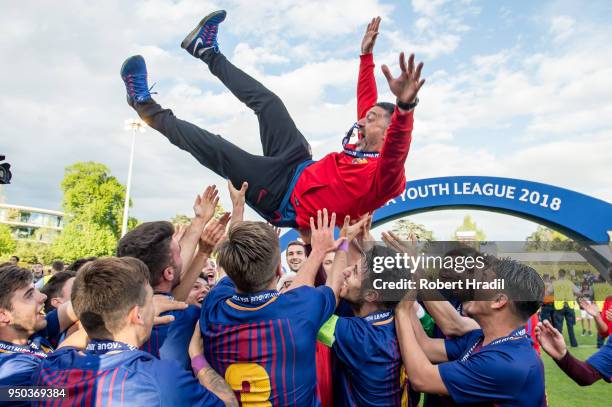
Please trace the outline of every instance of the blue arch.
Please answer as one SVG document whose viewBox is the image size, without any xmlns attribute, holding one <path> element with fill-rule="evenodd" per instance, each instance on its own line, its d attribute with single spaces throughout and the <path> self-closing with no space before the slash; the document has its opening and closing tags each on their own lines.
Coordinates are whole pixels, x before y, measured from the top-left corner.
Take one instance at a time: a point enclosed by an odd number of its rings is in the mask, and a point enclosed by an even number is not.
<svg viewBox="0 0 612 407">
<path fill-rule="evenodd" d="M 422 179 L 407 182 L 404 192 L 376 211 L 373 220 L 374 226 L 411 214 L 436 210 L 448 209 L 471 208 L 497 212 L 515 216 L 534 221 L 560 231 L 575 240 L 601 244 L 609 244 L 608 231 L 612 231 L 612 204 L 577 192 L 547 184 L 518 179 L 480 176 L 454 176 Z M 281 246 L 284 250 L 288 242 L 299 236 L 294 229 L 281 236 Z"/>
</svg>

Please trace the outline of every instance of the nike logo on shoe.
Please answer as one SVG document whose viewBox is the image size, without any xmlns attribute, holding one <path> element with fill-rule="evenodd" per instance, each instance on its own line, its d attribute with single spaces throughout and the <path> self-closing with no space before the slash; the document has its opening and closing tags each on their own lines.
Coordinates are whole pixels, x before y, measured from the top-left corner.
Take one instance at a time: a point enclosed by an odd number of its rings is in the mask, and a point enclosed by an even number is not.
<svg viewBox="0 0 612 407">
<path fill-rule="evenodd" d="M 203 38 L 197 38 L 196 42 L 195 42 L 193 50 L 193 54 L 196 55 L 201 56 L 203 49 L 204 41 L 201 39 Z M 198 49 L 201 45 L 202 47 L 202 49 Z"/>
</svg>

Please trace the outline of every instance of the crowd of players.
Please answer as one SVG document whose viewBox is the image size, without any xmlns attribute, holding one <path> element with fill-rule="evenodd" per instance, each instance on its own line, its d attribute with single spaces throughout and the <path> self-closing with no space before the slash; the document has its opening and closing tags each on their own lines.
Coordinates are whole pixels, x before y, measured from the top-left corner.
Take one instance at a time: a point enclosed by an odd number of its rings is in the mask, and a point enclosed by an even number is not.
<svg viewBox="0 0 612 407">
<path fill-rule="evenodd" d="M 403 245 L 392 232 L 383 234 L 386 245 L 374 244 L 369 232 L 370 216 L 353 222 L 346 218 L 339 239 L 334 239 L 335 214 L 319 211 L 305 240 L 291 243 L 286 254 L 289 273 L 282 272 L 278 230 L 263 222 L 243 221 L 245 189 L 237 191 L 229 184 L 233 212 L 213 217 L 219 194 L 214 186 L 207 188 L 194 204 L 194 218 L 187 227 L 175 227 L 167 221 L 143 223 L 119 240 L 116 257 L 82 259 L 50 278 L 40 291 L 33 283 L 33 272 L 8 262 L 0 266 L 0 387 L 33 386 L 66 389 L 65 398 L 33 401 L 34 405 L 140 405 L 417 406 L 468 405 L 472 404 L 536 406 L 546 405 L 543 364 L 526 327 L 543 301 L 512 301 L 516 293 L 529 293 L 531 298 L 544 298 L 545 283 L 533 269 L 510 260 L 491 260 L 481 278 L 505 278 L 507 288 L 485 301 L 463 301 L 460 312 L 448 301 L 416 301 L 410 293 L 401 302 L 389 301 L 373 288 L 372 259 L 377 256 L 393 256 Z M 611 379 L 612 360 L 610 342 L 584 363 L 570 355 L 559 332 L 546 320 L 534 330 L 538 343 L 580 385 Z M 611 332 L 612 311 L 601 313 L 595 307 L 584 307 L 602 323 L 601 334 Z M 391 279 L 403 269 L 385 269 L 381 277 Z M 29 405 L 31 401 L 5 401 L 0 403 Z"/>
</svg>

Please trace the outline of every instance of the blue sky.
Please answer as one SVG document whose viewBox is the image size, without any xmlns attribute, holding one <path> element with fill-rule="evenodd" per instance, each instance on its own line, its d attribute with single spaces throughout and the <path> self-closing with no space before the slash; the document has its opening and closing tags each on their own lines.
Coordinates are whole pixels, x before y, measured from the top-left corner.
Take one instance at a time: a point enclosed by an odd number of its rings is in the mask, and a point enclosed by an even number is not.
<svg viewBox="0 0 612 407">
<path fill-rule="evenodd" d="M 256 118 L 214 79 L 203 65 L 186 54 L 178 44 L 204 14 L 221 7 L 229 11 L 220 31 L 221 49 L 232 61 L 279 94 L 313 147 L 315 159 L 339 148 L 343 132 L 354 122 L 356 73 L 361 36 L 371 16 L 383 16 L 375 56 L 380 99 L 392 101 L 379 68 L 385 62 L 397 73 L 397 53 L 414 51 L 425 64 L 426 84 L 422 91 L 406 173 L 410 179 L 452 175 L 495 175 L 550 183 L 612 202 L 612 58 L 611 31 L 612 3 L 605 1 L 423 1 L 342 0 L 326 1 L 174 1 L 162 0 L 125 2 L 116 0 L 90 2 L 70 0 L 54 4 L 26 1 L 4 5 L 0 21 L 0 53 L 7 62 L 0 67 L 2 90 L 0 97 L 0 150 L 14 166 L 14 183 L 3 190 L 7 203 L 61 209 L 60 184 L 65 166 L 87 159 L 105 163 L 122 182 L 126 182 L 129 138 L 122 127 L 125 119 L 135 116 L 126 103 L 118 70 L 125 57 L 139 52 L 148 60 L 151 82 L 156 81 L 157 100 L 181 117 L 220 134 L 254 153 L 260 153 Z M 133 215 L 142 220 L 168 219 L 177 213 L 189 213 L 194 195 L 209 183 L 226 184 L 151 129 L 138 138 L 133 183 Z M 491 240 L 523 239 L 536 225 L 511 217 L 483 212 L 471 212 Z M 419 215 L 414 218 L 432 228 L 439 239 L 447 238 L 467 211 L 446 211 Z M 229 200 L 224 192 L 223 203 L 229 207 Z"/>
</svg>

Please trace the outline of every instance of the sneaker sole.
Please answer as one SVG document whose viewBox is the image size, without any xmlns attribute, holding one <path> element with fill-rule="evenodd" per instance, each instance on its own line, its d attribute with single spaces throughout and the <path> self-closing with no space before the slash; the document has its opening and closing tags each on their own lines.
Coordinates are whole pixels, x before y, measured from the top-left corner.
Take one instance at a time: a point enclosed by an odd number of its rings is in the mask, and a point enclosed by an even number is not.
<svg viewBox="0 0 612 407">
<path fill-rule="evenodd" d="M 216 16 L 223 13 L 223 18 L 218 22 L 221 23 L 225 18 L 226 14 L 226 10 L 220 10 L 211 13 L 202 19 L 199 23 L 184 39 L 181 43 L 181 48 L 186 49 L 197 36 L 201 28 L 205 25 L 207 21 Z"/>
<path fill-rule="evenodd" d="M 123 77 L 123 74 L 124 68 L 128 62 L 134 58 L 138 58 L 143 60 L 144 62 L 144 58 L 140 55 L 137 55 L 130 57 L 125 60 L 122 65 L 120 69 L 120 76 Z"/>
</svg>

